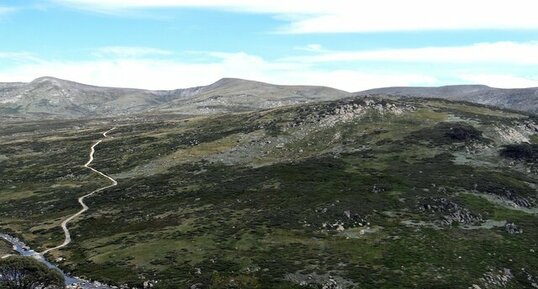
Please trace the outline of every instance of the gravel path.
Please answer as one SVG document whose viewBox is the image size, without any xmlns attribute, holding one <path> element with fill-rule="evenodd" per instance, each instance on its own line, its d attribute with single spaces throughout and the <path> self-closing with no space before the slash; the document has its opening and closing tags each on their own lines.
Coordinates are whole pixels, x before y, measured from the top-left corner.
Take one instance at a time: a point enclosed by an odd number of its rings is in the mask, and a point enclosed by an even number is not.
<svg viewBox="0 0 538 289">
<path fill-rule="evenodd" d="M 94 159 L 95 147 L 100 144 L 103 140 L 107 138 L 107 134 L 116 128 L 115 127 L 103 133 L 104 138 L 97 141 L 91 146 L 89 156 L 89 161 L 83 166 L 102 176 L 106 178 L 112 182 L 112 184 L 95 190 L 85 195 L 78 198 L 78 201 L 82 207 L 82 209 L 73 215 L 64 220 L 61 224 L 61 226 L 64 232 L 65 236 L 64 242 L 60 245 L 52 248 L 47 249 L 39 254 L 44 255 L 52 251 L 60 249 L 68 245 L 72 241 L 70 232 L 67 225 L 76 218 L 88 210 L 90 208 L 84 203 L 84 199 L 109 188 L 113 187 L 117 185 L 117 181 L 111 177 L 97 170 L 90 166 Z"/>
</svg>

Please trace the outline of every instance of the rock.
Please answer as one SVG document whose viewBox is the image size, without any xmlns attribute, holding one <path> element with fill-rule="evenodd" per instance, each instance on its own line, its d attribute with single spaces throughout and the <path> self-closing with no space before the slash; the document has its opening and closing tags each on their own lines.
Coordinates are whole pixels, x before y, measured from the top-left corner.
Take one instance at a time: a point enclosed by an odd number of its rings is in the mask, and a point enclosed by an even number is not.
<svg viewBox="0 0 538 289">
<path fill-rule="evenodd" d="M 419 210 L 424 212 L 442 215 L 442 219 L 441 223 L 448 226 L 454 223 L 454 222 L 462 224 L 469 225 L 475 224 L 483 222 L 482 216 L 479 214 L 475 214 L 469 211 L 468 209 L 460 207 L 457 203 L 445 198 L 427 198 L 423 200 L 419 206 Z"/>
<path fill-rule="evenodd" d="M 506 232 L 513 235 L 514 234 L 522 234 L 523 232 L 523 230 L 521 229 L 516 225 L 512 222 L 507 222 L 504 227 Z"/>
<path fill-rule="evenodd" d="M 337 283 L 334 279 L 330 278 L 322 287 L 322 289 L 339 289 L 339 287 Z"/>
<path fill-rule="evenodd" d="M 488 272 L 485 273 L 481 279 L 483 282 L 485 287 L 488 288 L 495 288 L 506 287 L 513 277 L 514 277 L 510 269 L 504 268 L 500 270 L 492 270 Z"/>
</svg>

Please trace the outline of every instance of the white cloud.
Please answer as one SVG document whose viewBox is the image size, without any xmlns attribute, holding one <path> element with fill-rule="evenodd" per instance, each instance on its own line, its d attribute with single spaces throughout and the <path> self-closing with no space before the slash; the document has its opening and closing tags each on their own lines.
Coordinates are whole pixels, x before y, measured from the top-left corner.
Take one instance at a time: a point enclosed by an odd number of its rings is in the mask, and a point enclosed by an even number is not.
<svg viewBox="0 0 538 289">
<path fill-rule="evenodd" d="M 283 32 L 298 33 L 365 32 L 394 31 L 441 30 L 472 29 L 538 29 L 538 20 L 534 14 L 536 3 L 531 0 L 517 0 L 513 1 L 495 0 L 475 0 L 471 1 L 463 0 L 442 1 L 416 0 L 401 1 L 397 0 L 379 0 L 377 1 L 349 1 L 332 11 L 292 22 L 290 27 L 286 28 Z"/>
<path fill-rule="evenodd" d="M 369 1 L 347 0 L 291 0 L 287 1 L 261 0 L 156 0 L 149 1 L 140 0 L 50 0 L 57 3 L 100 12 L 118 10 L 172 7 L 191 7 L 276 15 L 281 19 L 287 19 L 289 25 L 282 28 L 279 32 L 286 33 L 323 33 L 433 30 L 474 29 L 538 29 L 538 18 L 535 14 L 536 8 L 536 0 L 475 0 L 471 1 L 465 0 L 440 1 L 422 0 L 385 0 Z"/>
<path fill-rule="evenodd" d="M 374 87 L 394 85 L 424 85 L 436 83 L 436 78 L 427 75 L 400 73 L 374 73 L 351 69 L 329 70 L 318 68 L 295 62 L 270 62 L 258 56 L 241 53 L 229 53 L 211 52 L 205 54 L 214 61 L 209 62 L 189 63 L 177 60 L 157 59 L 132 59 L 120 58 L 100 59 L 89 61 L 48 61 L 32 62 L 8 68 L 0 69 L 0 81 L 30 81 L 41 76 L 48 75 L 80 82 L 98 85 L 155 89 L 171 89 L 203 85 L 210 83 L 224 77 L 233 77 L 249 79 L 281 84 L 325 85 L 351 91 L 356 91 Z"/>
<path fill-rule="evenodd" d="M 168 56 L 174 54 L 171 51 L 154 48 L 148 47 L 135 47 L 113 46 L 103 47 L 99 48 L 94 51 L 94 55 L 101 57 L 108 57 L 113 56 L 111 57 L 126 58 L 138 57 L 155 56 Z"/>
<path fill-rule="evenodd" d="M 428 63 L 480 63 L 497 64 L 528 65 L 538 65 L 538 42 L 527 42 L 523 43 L 509 42 L 496 42 L 494 43 L 481 43 L 464 46 L 440 47 L 429 47 L 402 49 L 385 49 L 354 51 L 340 52 L 336 51 L 330 52 L 320 53 L 316 55 L 308 56 L 291 57 L 284 59 L 287 61 L 298 61 L 310 63 L 332 62 L 367 61 L 407 62 Z"/>
<path fill-rule="evenodd" d="M 233 53 L 209 51 L 191 51 L 179 53 L 147 47 L 105 47 L 94 50 L 94 59 L 82 61 L 46 60 L 27 52 L 0 52 L 0 81 L 28 81 L 46 75 L 97 85 L 158 89 L 174 89 L 208 84 L 224 77 L 233 77 L 257 80 L 279 84 L 323 85 L 350 91 L 358 91 L 376 87 L 393 86 L 428 86 L 452 84 L 456 81 L 467 83 L 479 83 L 497 87 L 521 87 L 538 86 L 538 75 L 528 75 L 538 64 L 538 42 L 521 43 L 499 42 L 497 43 L 485 43 L 459 47 L 437 47 L 406 49 L 374 50 L 350 52 L 329 52 L 324 48 L 315 44 L 303 47 L 308 55 L 272 60 L 242 52 Z M 426 72 L 411 68 L 407 65 L 398 70 L 396 62 L 417 63 L 431 63 L 431 69 Z M 345 66 L 339 65 L 334 66 L 334 62 L 345 62 Z M 511 72 L 502 71 L 503 67 L 509 67 Z M 368 68 L 361 67 L 367 62 Z M 451 82 L 444 82 L 449 78 Z"/>
</svg>

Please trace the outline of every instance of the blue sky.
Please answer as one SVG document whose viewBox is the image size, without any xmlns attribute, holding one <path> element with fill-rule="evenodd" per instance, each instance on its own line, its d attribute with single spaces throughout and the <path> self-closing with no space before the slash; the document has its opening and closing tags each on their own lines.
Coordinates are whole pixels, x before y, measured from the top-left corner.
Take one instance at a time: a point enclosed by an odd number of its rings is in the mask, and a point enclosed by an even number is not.
<svg viewBox="0 0 538 289">
<path fill-rule="evenodd" d="M 300 0 L 277 1 L 257 0 L 76 0 L 0 1 L 0 81 L 27 81 L 45 75 L 99 85 L 162 89 L 168 89 L 208 84 L 224 77 L 236 77 L 282 84 L 308 84 L 325 85 L 352 91 L 384 86 L 480 83 L 498 87 L 515 87 L 538 86 L 538 18 L 534 14 L 538 5 L 526 0 L 500 1 L 464 0 L 440 1 L 410 0 L 406 1 Z"/>
</svg>

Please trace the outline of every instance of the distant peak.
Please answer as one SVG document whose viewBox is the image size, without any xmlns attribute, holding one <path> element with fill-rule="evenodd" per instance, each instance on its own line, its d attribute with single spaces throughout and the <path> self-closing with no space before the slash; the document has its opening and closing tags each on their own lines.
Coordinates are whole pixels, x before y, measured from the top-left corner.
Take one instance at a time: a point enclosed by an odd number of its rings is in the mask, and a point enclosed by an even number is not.
<svg viewBox="0 0 538 289">
<path fill-rule="evenodd" d="M 221 79 L 212 84 L 213 85 L 222 85 L 227 84 L 244 83 L 253 83 L 258 81 L 246 80 L 247 79 L 234 78 L 221 78 Z"/>
<path fill-rule="evenodd" d="M 449 88 L 491 88 L 491 87 L 486 85 L 480 84 L 463 84 L 461 85 L 448 85 L 437 87 L 440 88 L 444 88 L 442 87 Z"/>
<path fill-rule="evenodd" d="M 36 82 L 51 81 L 64 81 L 61 79 L 49 76 L 42 76 L 44 77 L 40 77 L 33 80 L 32 82 Z"/>
<path fill-rule="evenodd" d="M 45 77 L 40 77 L 35 79 L 32 81 L 31 82 L 32 84 L 45 83 L 55 83 L 57 84 L 62 83 L 66 83 L 70 81 L 48 76 L 43 76 Z"/>
</svg>

